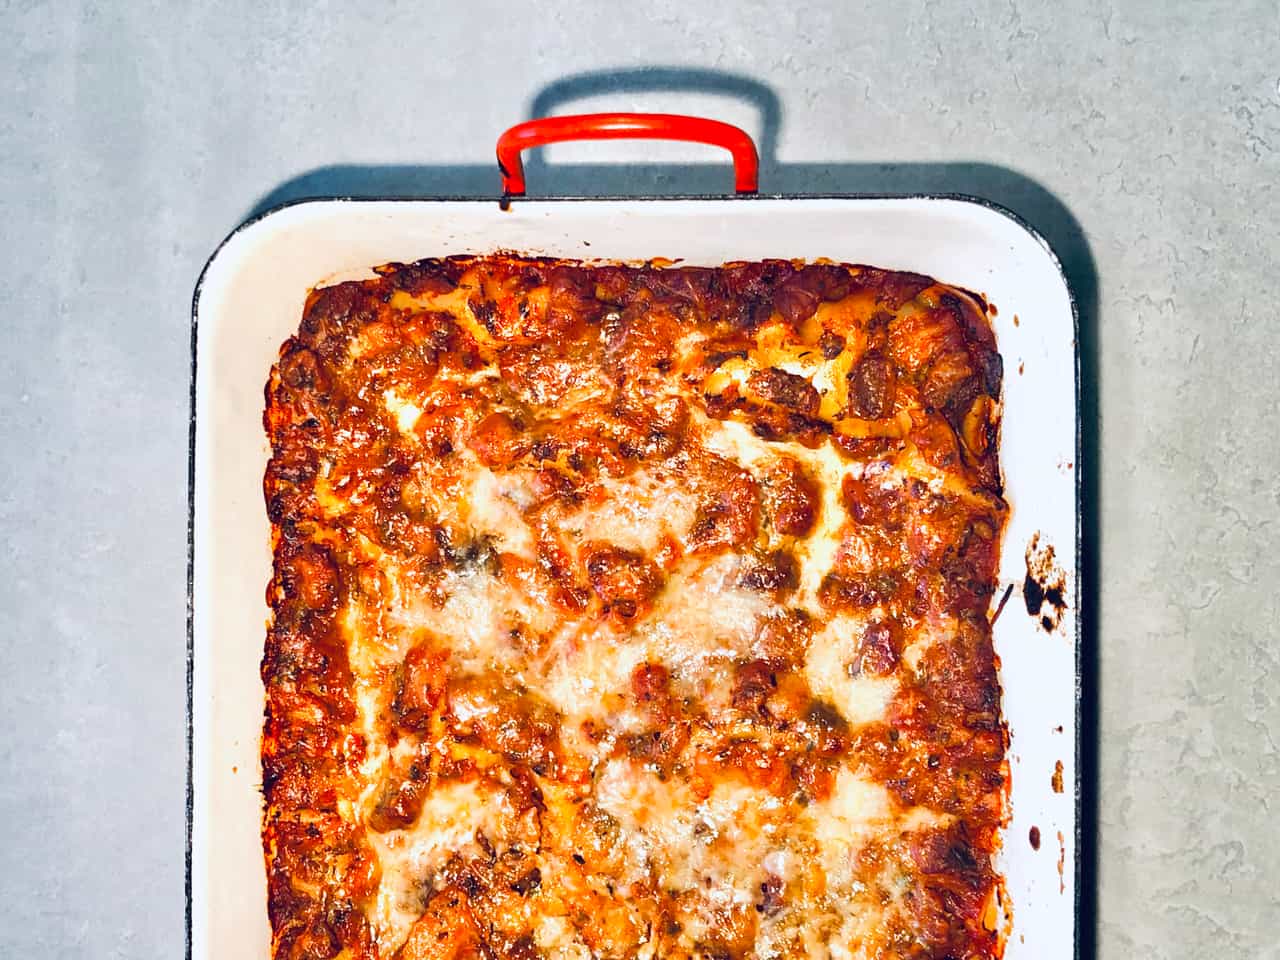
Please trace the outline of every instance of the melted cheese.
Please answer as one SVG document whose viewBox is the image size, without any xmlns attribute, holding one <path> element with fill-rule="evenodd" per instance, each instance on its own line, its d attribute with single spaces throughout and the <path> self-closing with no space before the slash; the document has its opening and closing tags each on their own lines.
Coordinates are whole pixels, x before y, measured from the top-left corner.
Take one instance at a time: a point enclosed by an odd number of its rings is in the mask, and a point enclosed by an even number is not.
<svg viewBox="0 0 1280 960">
<path fill-rule="evenodd" d="M 369 834 L 382 868 L 373 913 L 374 928 L 380 944 L 393 949 L 405 940 L 409 929 L 422 913 L 425 897 L 432 889 L 432 877 L 455 853 L 476 855 L 483 853 L 477 834 L 481 834 L 497 850 L 507 845 L 506 827 L 511 815 L 504 813 L 502 797 L 473 783 L 449 783 L 433 788 L 426 797 L 421 817 L 410 829 Z"/>
<path fill-rule="evenodd" d="M 861 464 L 847 462 L 829 443 L 812 449 L 795 442 L 767 441 L 755 435 L 746 424 L 734 420 L 714 421 L 704 417 L 701 422 L 705 432 L 705 445 L 713 452 L 761 472 L 784 455 L 800 462 L 818 484 L 821 500 L 814 529 L 797 544 L 796 553 L 801 562 L 798 596 L 805 605 L 816 608 L 818 588 L 823 578 L 833 567 L 846 521 L 846 512 L 840 500 L 844 476 L 857 470 Z"/>
<path fill-rule="evenodd" d="M 652 613 L 635 631 L 654 653 L 656 661 L 666 664 L 677 676 L 693 676 L 704 662 L 748 653 L 759 616 L 775 608 L 773 602 L 765 595 L 735 585 L 741 568 L 739 559 L 731 555 L 722 555 L 707 562 L 697 560 L 687 563 L 671 576 Z"/>
<path fill-rule="evenodd" d="M 806 825 L 815 842 L 830 901 L 839 915 L 838 935 L 830 941 L 831 957 L 861 958 L 875 955 L 875 948 L 887 931 L 887 923 L 911 908 L 903 899 L 909 880 L 898 865 L 887 861 L 876 876 L 867 877 L 856 862 L 859 852 L 868 842 L 900 836 L 914 830 L 944 827 L 951 819 L 920 806 L 900 811 L 884 786 L 842 769 L 830 798 L 805 810 Z"/>
<path fill-rule="evenodd" d="M 596 720 L 617 733 L 637 732 L 645 727 L 646 720 L 629 695 L 632 674 L 651 657 L 648 647 L 640 642 L 620 642 L 614 637 L 592 632 L 584 636 L 568 636 L 555 645 L 548 655 L 544 674 L 537 684 L 538 693 L 565 718 L 560 733 L 571 748 L 590 760 L 612 748 L 612 740 L 595 745 L 587 741 L 582 732 L 583 723 Z"/>
<path fill-rule="evenodd" d="M 699 503 L 694 492 L 680 485 L 678 476 L 669 470 L 642 468 L 623 478 L 601 478 L 593 501 L 579 513 L 568 518 L 567 523 L 582 530 L 586 536 L 650 556 L 659 549 L 665 537 L 682 538 L 692 525 Z"/>
<path fill-rule="evenodd" d="M 605 765 L 596 782 L 596 802 L 619 822 L 630 875 L 635 882 L 652 875 L 663 888 L 675 891 L 711 890 L 711 906 L 748 905 L 759 899 L 759 884 L 765 879 L 766 861 L 784 854 L 773 843 L 782 833 L 785 804 L 777 798 L 732 781 L 717 783 L 705 799 L 699 799 L 685 782 L 673 779 L 663 781 L 634 761 L 612 760 Z M 691 931 L 695 939 L 701 939 L 708 931 Z"/>
<path fill-rule="evenodd" d="M 565 916 L 546 916 L 540 921 L 534 932 L 534 942 L 544 956 L 552 960 L 594 960 L 591 951 L 577 935 L 570 921 Z"/>
<path fill-rule="evenodd" d="M 401 396 L 393 389 L 388 388 L 383 394 L 384 405 L 393 416 L 399 430 L 403 433 L 409 433 L 423 413 L 423 410 L 411 401 Z"/>
<path fill-rule="evenodd" d="M 534 535 L 521 513 L 532 501 L 529 477 L 522 472 L 497 473 L 478 467 L 470 473 L 465 495 L 459 506 L 464 510 L 473 536 L 490 538 L 497 550 L 514 553 L 527 559 L 532 559 L 535 553 Z"/>
<path fill-rule="evenodd" d="M 525 594 L 506 585 L 481 567 L 446 576 L 440 586 L 445 601 L 438 605 L 433 598 L 407 594 L 404 606 L 393 606 L 387 612 L 387 620 L 409 639 L 424 630 L 442 640 L 451 653 L 451 659 L 462 672 L 480 672 L 498 665 L 515 665 L 522 654 L 512 639 L 512 631 L 526 626 L 535 631 L 553 630 L 559 622 L 555 611 L 534 605 Z"/>
<path fill-rule="evenodd" d="M 956 617 L 932 615 L 924 620 L 911 639 L 904 647 L 901 657 L 902 663 L 913 673 L 919 672 L 921 658 L 936 644 L 945 642 L 958 628 Z"/>
<path fill-rule="evenodd" d="M 809 686 L 817 696 L 828 701 L 854 726 L 883 719 L 887 707 L 897 689 L 897 683 L 891 678 L 875 678 L 859 674 L 851 676 L 849 667 L 858 652 L 859 639 L 866 627 L 866 619 L 844 615 L 833 618 L 813 640 L 804 669 Z"/>
</svg>

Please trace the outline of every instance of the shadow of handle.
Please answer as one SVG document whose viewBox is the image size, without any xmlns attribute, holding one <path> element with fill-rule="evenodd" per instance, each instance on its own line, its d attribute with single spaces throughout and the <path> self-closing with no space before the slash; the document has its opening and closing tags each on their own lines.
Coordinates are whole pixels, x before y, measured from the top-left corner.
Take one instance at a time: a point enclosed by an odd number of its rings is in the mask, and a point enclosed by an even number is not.
<svg viewBox="0 0 1280 960">
<path fill-rule="evenodd" d="M 632 69 L 593 71 L 568 76 L 555 81 L 540 90 L 529 103 L 529 118 L 534 119 L 545 117 L 575 101 L 603 95 L 622 96 L 639 93 L 710 94 L 734 98 L 751 105 L 759 112 L 761 125 L 757 142 L 759 167 L 766 176 L 776 167 L 776 149 L 782 118 L 782 105 L 777 95 L 768 85 L 750 77 L 715 70 L 669 66 L 646 66 Z M 530 166 L 543 163 L 538 151 L 530 157 Z"/>
</svg>

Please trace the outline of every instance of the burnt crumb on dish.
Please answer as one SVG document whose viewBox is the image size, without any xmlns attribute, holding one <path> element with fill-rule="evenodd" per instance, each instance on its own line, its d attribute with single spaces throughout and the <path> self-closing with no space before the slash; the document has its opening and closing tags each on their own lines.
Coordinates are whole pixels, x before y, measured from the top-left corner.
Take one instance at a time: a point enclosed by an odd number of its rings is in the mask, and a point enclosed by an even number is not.
<svg viewBox="0 0 1280 960">
<path fill-rule="evenodd" d="M 1003 594 L 995 610 L 990 619 L 990 622 L 993 627 L 1003 611 L 1014 589 L 1014 584 L 1009 584 Z"/>
<path fill-rule="evenodd" d="M 1032 849 L 1038 851 L 1041 845 L 1041 833 L 1038 826 L 1033 825 L 1029 831 L 1029 841 Z"/>
<path fill-rule="evenodd" d="M 1053 632 L 1059 625 L 1066 608 L 1066 573 L 1057 563 L 1053 546 L 1040 541 L 1040 533 L 1035 533 L 1027 545 L 1025 556 L 1027 570 L 1023 586 L 1023 596 L 1027 612 L 1030 616 L 1038 618 L 1041 626 L 1046 632 Z"/>
<path fill-rule="evenodd" d="M 1058 759 L 1055 763 L 1054 771 L 1051 780 L 1051 786 L 1055 794 L 1062 794 L 1064 791 L 1064 770 L 1062 761 Z"/>
</svg>

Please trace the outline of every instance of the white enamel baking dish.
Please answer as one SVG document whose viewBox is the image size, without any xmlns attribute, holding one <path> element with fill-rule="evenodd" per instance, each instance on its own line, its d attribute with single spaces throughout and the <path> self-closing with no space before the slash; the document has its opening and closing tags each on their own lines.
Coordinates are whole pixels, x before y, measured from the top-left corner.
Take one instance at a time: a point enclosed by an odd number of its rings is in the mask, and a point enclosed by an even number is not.
<svg viewBox="0 0 1280 960">
<path fill-rule="evenodd" d="M 999 309 L 994 321 L 1005 370 L 1002 463 L 1012 510 L 1002 551 L 1000 596 L 1009 585 L 1016 591 L 994 627 L 1006 716 L 1011 735 L 1011 814 L 999 862 L 1010 904 L 1006 956 L 1012 960 L 1069 960 L 1077 948 L 1079 605 L 1075 309 L 1062 272 L 1047 244 L 1011 215 L 988 203 L 953 197 L 884 197 L 547 200 L 320 200 L 283 207 L 239 227 L 212 256 L 197 288 L 194 305 L 190 595 L 191 735 L 189 834 L 189 956 L 201 960 L 268 960 L 265 871 L 260 843 L 259 740 L 264 701 L 259 669 L 268 610 L 263 597 L 272 566 L 261 483 L 269 452 L 262 427 L 263 385 L 281 343 L 297 328 L 308 289 L 338 277 L 359 276 L 378 263 L 503 249 L 557 257 L 638 260 L 661 256 L 701 265 L 765 258 L 825 258 L 919 272 L 984 294 Z M 1027 544 L 1035 537 L 1053 547 L 1067 577 L 1066 608 L 1058 627 L 1049 633 L 1023 602 Z M 1061 762 L 1063 791 L 1053 789 L 1055 764 Z M 1028 840 L 1034 826 L 1042 840 L 1037 851 Z"/>
</svg>

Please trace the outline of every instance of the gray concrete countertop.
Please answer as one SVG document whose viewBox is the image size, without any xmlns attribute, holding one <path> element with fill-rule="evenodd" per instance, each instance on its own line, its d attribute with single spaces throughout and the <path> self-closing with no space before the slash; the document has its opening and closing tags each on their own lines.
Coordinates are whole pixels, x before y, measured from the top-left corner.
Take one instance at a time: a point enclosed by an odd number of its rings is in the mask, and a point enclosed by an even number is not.
<svg viewBox="0 0 1280 960">
<path fill-rule="evenodd" d="M 493 193 L 493 138 L 537 108 L 612 107 L 711 112 L 766 135 L 765 190 L 936 190 L 978 193 L 1020 211 L 1057 244 L 1086 307 L 1084 338 L 1096 625 L 1098 954 L 1107 958 L 1280 957 L 1280 690 L 1278 345 L 1280 316 L 1280 5 L 1274 0 L 1193 3 L 1017 2 L 853 4 L 669 2 L 558 5 L 369 3 L 359 13 L 336 4 L 18 3 L 0 9 L 8 53 L 0 61 L 0 222 L 4 222 L 0 368 L 0 601 L 5 681 L 0 716 L 0 955 L 95 958 L 180 956 L 183 942 L 187 437 L 190 295 L 203 262 L 230 228 L 267 201 L 320 193 Z M 532 191 L 724 189 L 726 169 L 679 166 L 719 158 L 692 146 L 651 150 L 672 169 L 584 173 L 581 164 L 635 158 L 634 147 L 558 148 L 530 174 Z M 626 70 L 629 82 L 565 81 L 565 77 Z"/>
</svg>

